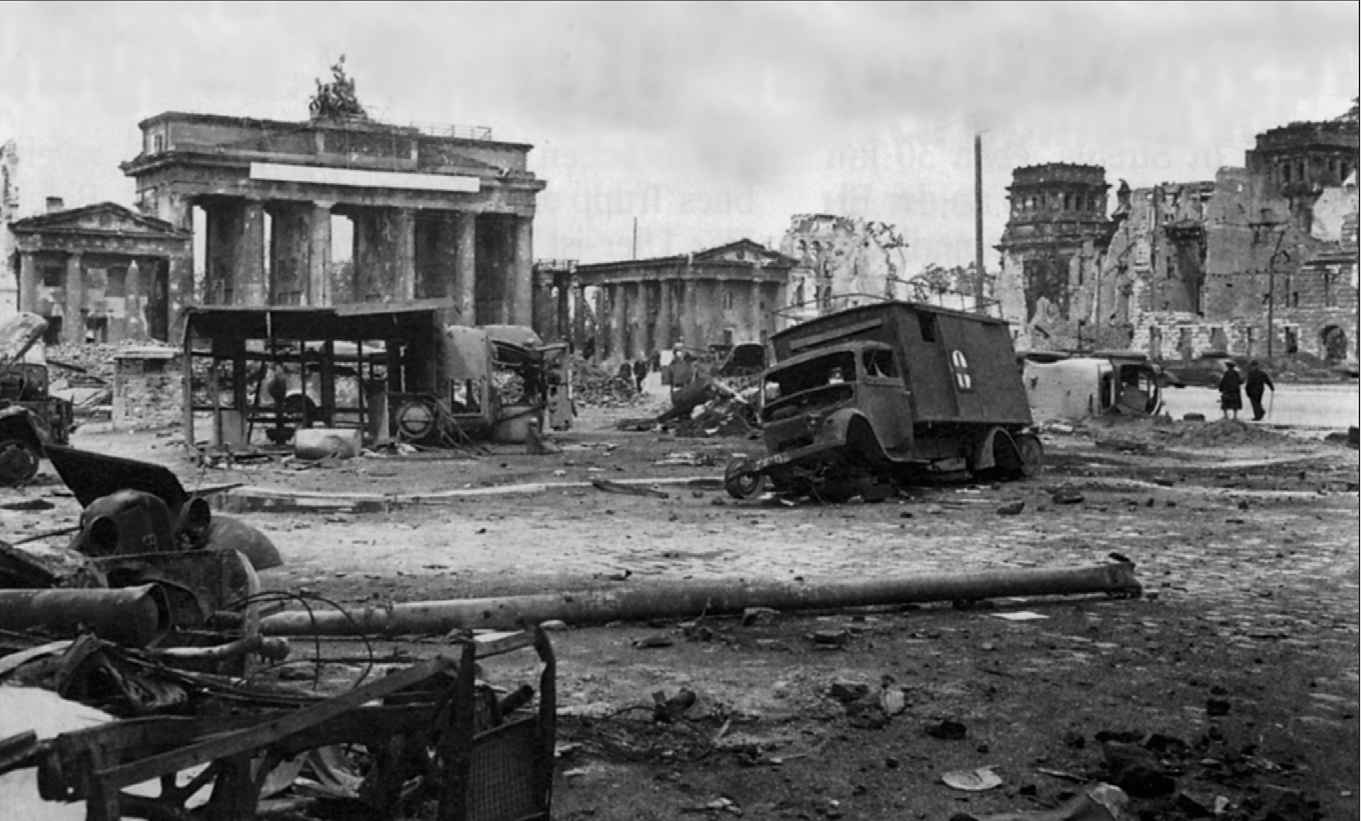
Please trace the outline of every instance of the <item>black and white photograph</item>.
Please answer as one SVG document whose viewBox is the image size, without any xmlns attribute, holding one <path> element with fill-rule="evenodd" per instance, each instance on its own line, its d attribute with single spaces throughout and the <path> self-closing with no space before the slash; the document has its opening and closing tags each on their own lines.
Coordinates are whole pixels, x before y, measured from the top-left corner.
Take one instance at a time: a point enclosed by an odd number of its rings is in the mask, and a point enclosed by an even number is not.
<svg viewBox="0 0 1361 821">
<path fill-rule="evenodd" d="M 1358 214 L 1361 118 L 1361 5 L 1356 2 L 883 2 L 860 0 L 389 2 L 0 2 L 0 821 L 721 821 L 1361 821 L 1361 560 Z"/>
</svg>

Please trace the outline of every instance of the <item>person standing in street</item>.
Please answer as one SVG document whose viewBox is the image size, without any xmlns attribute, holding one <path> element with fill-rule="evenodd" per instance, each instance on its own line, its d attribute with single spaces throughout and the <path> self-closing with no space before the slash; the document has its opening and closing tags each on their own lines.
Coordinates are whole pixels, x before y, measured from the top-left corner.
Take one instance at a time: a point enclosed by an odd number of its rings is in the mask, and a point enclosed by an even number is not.
<svg viewBox="0 0 1361 821">
<path fill-rule="evenodd" d="M 1238 419 L 1238 413 L 1242 406 L 1241 390 L 1242 380 L 1233 362 L 1226 362 L 1226 370 L 1219 383 L 1218 387 L 1221 397 L 1221 410 L 1225 419 L 1230 418 L 1230 411 L 1234 420 Z"/>
<path fill-rule="evenodd" d="M 1250 361 L 1245 383 L 1245 391 L 1251 403 L 1254 421 L 1260 421 L 1267 415 L 1262 403 L 1264 391 L 1267 387 L 1274 393 L 1274 384 L 1268 374 L 1262 369 L 1257 361 Z"/>
</svg>

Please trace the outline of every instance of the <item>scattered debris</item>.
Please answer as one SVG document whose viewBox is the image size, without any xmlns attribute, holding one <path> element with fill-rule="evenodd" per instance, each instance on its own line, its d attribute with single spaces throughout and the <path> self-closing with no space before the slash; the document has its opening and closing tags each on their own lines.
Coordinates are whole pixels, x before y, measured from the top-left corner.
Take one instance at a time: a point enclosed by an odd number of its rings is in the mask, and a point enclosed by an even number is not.
<svg viewBox="0 0 1361 821">
<path fill-rule="evenodd" d="M 960 740 L 966 737 L 967 729 L 963 723 L 947 719 L 926 727 L 924 732 L 928 735 L 938 739 L 949 740 Z"/>
<path fill-rule="evenodd" d="M 947 785 L 955 789 L 971 792 L 980 792 L 990 790 L 1002 785 L 1003 781 L 994 771 L 992 765 L 969 770 L 950 771 L 942 775 L 941 780 Z"/>
<path fill-rule="evenodd" d="M 665 499 L 670 498 L 670 494 L 656 489 L 637 485 L 632 485 L 601 479 L 594 479 L 590 482 L 595 488 L 602 491 L 620 494 Z"/>
<path fill-rule="evenodd" d="M 1128 811 L 1129 798 L 1117 786 L 1102 783 L 1089 786 L 1080 794 L 1070 799 L 1056 809 L 976 816 L 965 813 L 956 813 L 949 821 L 1129 821 L 1132 817 Z"/>
</svg>

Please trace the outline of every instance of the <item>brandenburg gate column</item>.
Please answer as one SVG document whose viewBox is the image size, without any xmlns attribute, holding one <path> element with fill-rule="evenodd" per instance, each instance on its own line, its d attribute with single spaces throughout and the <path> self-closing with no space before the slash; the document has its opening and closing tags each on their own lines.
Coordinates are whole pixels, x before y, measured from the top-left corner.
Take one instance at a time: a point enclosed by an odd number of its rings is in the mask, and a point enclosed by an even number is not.
<svg viewBox="0 0 1361 821">
<path fill-rule="evenodd" d="M 452 298 L 454 298 L 461 324 L 468 326 L 476 325 L 475 281 L 476 275 L 475 263 L 476 215 L 471 212 L 456 212 L 455 223 L 457 237 Z"/>
<path fill-rule="evenodd" d="M 332 241 L 331 220 L 333 203 L 325 202 L 315 202 L 309 215 L 307 287 L 308 304 L 313 307 L 321 307 L 330 306 L 333 301 L 333 283 L 331 279 L 331 247 Z"/>
<path fill-rule="evenodd" d="M 390 215 L 395 265 L 392 300 L 397 301 L 413 300 L 415 296 L 415 214 L 412 208 L 398 208 Z"/>
<path fill-rule="evenodd" d="M 239 235 L 237 239 L 238 255 L 237 281 L 234 288 L 237 305 L 260 307 L 267 305 L 265 274 L 265 216 L 264 205 L 261 200 L 247 200 L 244 205 Z"/>
<path fill-rule="evenodd" d="M 533 226 L 532 218 L 524 217 L 515 219 L 513 261 L 511 267 L 511 283 L 509 297 L 510 304 L 508 315 L 510 325 L 532 326 L 534 313 L 533 308 L 534 292 L 533 283 L 533 253 L 532 248 Z"/>
</svg>

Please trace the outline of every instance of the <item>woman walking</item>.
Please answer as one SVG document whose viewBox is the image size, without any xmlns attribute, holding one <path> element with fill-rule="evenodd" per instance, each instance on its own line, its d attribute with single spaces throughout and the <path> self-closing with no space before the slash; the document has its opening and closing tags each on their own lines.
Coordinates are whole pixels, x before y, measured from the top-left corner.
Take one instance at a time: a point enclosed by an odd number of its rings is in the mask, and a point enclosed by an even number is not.
<svg viewBox="0 0 1361 821">
<path fill-rule="evenodd" d="M 1221 398 L 1221 409 L 1223 413 L 1223 418 L 1227 419 L 1232 411 L 1232 419 L 1237 420 L 1239 411 L 1242 407 L 1242 398 L 1241 394 L 1242 380 L 1234 363 L 1231 361 L 1226 363 L 1226 370 L 1219 383 L 1218 388 Z"/>
</svg>

